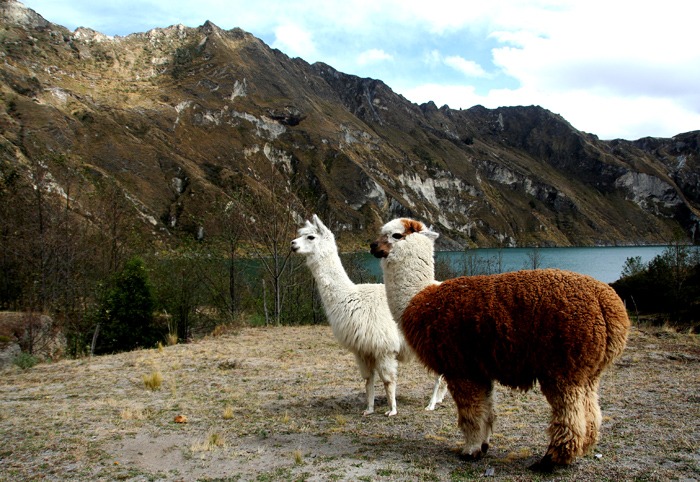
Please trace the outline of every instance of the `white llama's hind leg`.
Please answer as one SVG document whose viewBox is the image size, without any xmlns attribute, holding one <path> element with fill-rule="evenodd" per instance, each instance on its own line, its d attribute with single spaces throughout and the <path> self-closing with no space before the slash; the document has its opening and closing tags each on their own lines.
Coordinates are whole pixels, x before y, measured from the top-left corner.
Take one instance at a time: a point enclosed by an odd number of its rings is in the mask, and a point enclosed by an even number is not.
<svg viewBox="0 0 700 482">
<path fill-rule="evenodd" d="M 439 375 L 436 379 L 434 388 L 431 399 L 428 405 L 425 410 L 435 410 L 436 406 L 442 402 L 448 390 L 447 385 L 442 375 Z"/>
<path fill-rule="evenodd" d="M 396 384 L 398 376 L 398 361 L 394 353 L 379 360 L 377 364 L 377 371 L 381 380 L 383 381 L 386 393 L 387 401 L 389 406 L 389 410 L 385 412 L 385 416 L 392 416 L 397 414 L 396 393 Z"/>
<path fill-rule="evenodd" d="M 375 380 L 375 372 L 374 361 L 364 358 L 358 354 L 355 354 L 356 361 L 361 374 L 365 381 L 365 385 L 367 408 L 363 411 L 363 416 L 371 415 L 374 411 L 375 390 L 374 386 Z"/>
</svg>

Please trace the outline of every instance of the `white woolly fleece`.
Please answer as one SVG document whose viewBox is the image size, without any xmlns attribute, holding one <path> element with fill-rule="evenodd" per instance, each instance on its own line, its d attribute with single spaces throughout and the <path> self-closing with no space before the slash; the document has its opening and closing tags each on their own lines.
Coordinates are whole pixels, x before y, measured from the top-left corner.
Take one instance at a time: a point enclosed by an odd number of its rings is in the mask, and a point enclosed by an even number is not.
<svg viewBox="0 0 700 482">
<path fill-rule="evenodd" d="M 384 284 L 390 309 L 394 319 L 400 320 L 405 309 L 412 298 L 427 286 L 440 283 L 434 279 L 434 239 L 438 236 L 430 231 L 434 235 L 427 235 L 422 232 L 408 234 L 402 240 L 394 240 L 390 235 L 399 228 L 403 234 L 403 227 L 398 219 L 386 224 L 382 230 L 382 234 L 389 234 L 388 239 L 391 244 L 391 250 L 386 258 L 382 259 L 380 263 L 384 274 Z"/>
</svg>

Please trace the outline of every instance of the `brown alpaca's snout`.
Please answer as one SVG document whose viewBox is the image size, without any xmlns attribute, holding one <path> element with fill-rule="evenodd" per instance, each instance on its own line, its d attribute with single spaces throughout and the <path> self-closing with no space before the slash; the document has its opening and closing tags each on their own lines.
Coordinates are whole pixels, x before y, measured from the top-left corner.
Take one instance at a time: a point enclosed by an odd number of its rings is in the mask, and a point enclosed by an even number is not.
<svg viewBox="0 0 700 482">
<path fill-rule="evenodd" d="M 377 258 L 386 258 L 390 252 L 391 248 L 385 237 L 382 237 L 375 241 L 370 244 L 370 253 Z"/>
</svg>

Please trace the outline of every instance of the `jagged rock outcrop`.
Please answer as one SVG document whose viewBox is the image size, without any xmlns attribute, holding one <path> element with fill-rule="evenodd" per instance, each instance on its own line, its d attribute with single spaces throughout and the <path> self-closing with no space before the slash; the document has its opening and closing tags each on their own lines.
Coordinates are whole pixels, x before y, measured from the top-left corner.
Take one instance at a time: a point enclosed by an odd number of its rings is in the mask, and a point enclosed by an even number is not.
<svg viewBox="0 0 700 482">
<path fill-rule="evenodd" d="M 380 81 L 343 74 L 325 64 L 292 59 L 240 29 L 222 30 L 210 21 L 195 29 L 178 25 L 122 37 L 110 37 L 84 27 L 73 32 L 51 23 L 18 2 L 10 0 L 0 4 L 3 33 L 0 72 L 0 176 L 29 171 L 38 162 L 49 171 L 55 190 L 81 185 L 78 193 L 73 188 L 71 208 L 89 220 L 91 204 L 105 195 L 105 184 L 114 184 L 129 203 L 135 223 L 160 242 L 214 235 L 221 229 L 215 206 L 235 192 L 260 193 L 272 171 L 284 177 L 299 204 L 334 221 L 340 243 L 360 243 L 389 217 L 408 215 L 426 220 L 442 232 L 442 247 L 510 245 L 568 245 L 662 243 L 673 239 L 680 230 L 690 239 L 697 230 L 700 196 L 698 132 L 680 134 L 674 138 L 604 141 L 579 131 L 559 116 L 537 106 L 489 109 L 479 106 L 463 110 L 411 103 Z"/>
</svg>

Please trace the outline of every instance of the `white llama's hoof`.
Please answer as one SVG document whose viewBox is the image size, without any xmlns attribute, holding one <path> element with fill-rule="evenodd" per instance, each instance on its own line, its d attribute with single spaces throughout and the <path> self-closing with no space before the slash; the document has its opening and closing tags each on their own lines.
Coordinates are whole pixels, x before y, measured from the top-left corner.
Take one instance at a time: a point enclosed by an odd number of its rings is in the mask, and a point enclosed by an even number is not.
<svg viewBox="0 0 700 482">
<path fill-rule="evenodd" d="M 367 416 L 373 414 L 374 412 L 374 410 L 372 410 L 368 409 L 363 412 L 363 416 Z"/>
<path fill-rule="evenodd" d="M 424 409 L 427 411 L 434 411 L 436 407 L 436 405 L 434 404 L 430 404 Z"/>
<path fill-rule="evenodd" d="M 389 417 L 391 416 L 395 416 L 397 414 L 397 410 L 395 409 L 391 410 L 390 410 L 386 412 L 385 411 L 385 416 Z"/>
</svg>

